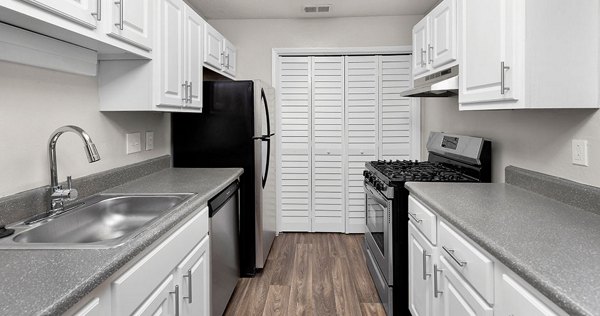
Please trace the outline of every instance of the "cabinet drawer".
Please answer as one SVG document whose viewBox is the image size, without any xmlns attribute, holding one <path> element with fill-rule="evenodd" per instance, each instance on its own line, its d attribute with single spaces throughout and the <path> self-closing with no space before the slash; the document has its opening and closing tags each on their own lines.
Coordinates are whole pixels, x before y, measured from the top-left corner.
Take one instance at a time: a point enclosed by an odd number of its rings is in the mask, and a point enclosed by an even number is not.
<svg viewBox="0 0 600 316">
<path fill-rule="evenodd" d="M 202 239 L 208 232 L 208 208 L 206 207 L 149 253 L 138 262 L 131 268 L 111 284 L 111 291 L 113 311 L 113 315 L 129 315 L 139 306 L 139 302 L 145 301 L 155 288 L 171 273 L 173 269 Z"/>
<path fill-rule="evenodd" d="M 422 232 L 433 245 L 437 245 L 437 226 L 436 215 L 425 207 L 425 206 L 415 199 L 409 196 L 409 202 L 408 215 L 411 222 L 417 227 L 420 232 Z"/>
<path fill-rule="evenodd" d="M 452 268 L 453 265 L 441 257 L 440 262 L 441 270 L 433 271 L 440 274 L 440 283 L 441 293 L 438 294 L 442 304 L 438 305 L 439 311 L 434 315 L 447 316 L 469 315 L 486 316 L 490 316 L 494 315 L 494 309 L 485 302 L 471 286 L 462 279 L 456 269 Z"/>
<path fill-rule="evenodd" d="M 502 278 L 500 288 L 498 293 L 500 298 L 497 305 L 503 316 L 504 315 L 516 315 L 539 316 L 557 316 L 549 307 L 542 302 L 533 294 L 523 287 L 515 280 L 506 274 L 502 274 Z"/>
<path fill-rule="evenodd" d="M 494 302 L 494 264 L 492 260 L 478 250 L 468 241 L 462 237 L 446 224 L 442 222 L 440 223 L 439 240 L 440 252 L 441 256 L 445 257 L 450 264 L 478 291 L 485 300 L 491 304 Z"/>
</svg>

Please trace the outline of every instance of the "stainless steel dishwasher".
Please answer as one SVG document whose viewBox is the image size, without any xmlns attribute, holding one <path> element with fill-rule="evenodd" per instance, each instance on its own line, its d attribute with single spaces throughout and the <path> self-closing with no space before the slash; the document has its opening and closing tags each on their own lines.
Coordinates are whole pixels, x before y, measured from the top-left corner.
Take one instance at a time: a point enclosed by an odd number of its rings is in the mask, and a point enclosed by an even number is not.
<svg viewBox="0 0 600 316">
<path fill-rule="evenodd" d="M 239 212 L 239 182 L 237 180 L 222 191 L 215 197 L 209 201 L 209 229 L 211 244 L 211 305 L 212 315 L 222 315 L 234 290 L 240 275 L 239 256 L 238 224 Z"/>
</svg>

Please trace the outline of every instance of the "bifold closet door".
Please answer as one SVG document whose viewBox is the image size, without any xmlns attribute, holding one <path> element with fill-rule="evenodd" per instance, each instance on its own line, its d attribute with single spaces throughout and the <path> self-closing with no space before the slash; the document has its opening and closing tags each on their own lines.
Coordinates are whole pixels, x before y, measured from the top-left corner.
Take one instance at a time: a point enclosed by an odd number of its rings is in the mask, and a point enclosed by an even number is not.
<svg viewBox="0 0 600 316">
<path fill-rule="evenodd" d="M 379 56 L 348 56 L 345 63 L 346 81 L 346 100 L 345 105 L 346 127 L 347 174 L 346 187 L 347 196 L 345 205 L 346 209 L 346 233 L 363 233 L 365 224 L 365 196 L 363 184 L 363 172 L 365 168 L 365 162 L 377 160 L 378 154 L 378 114 L 379 92 Z"/>
<path fill-rule="evenodd" d="M 344 172 L 345 168 L 344 153 L 344 57 L 312 57 L 312 140 L 313 144 L 312 157 L 312 194 L 313 200 L 312 231 L 319 232 L 345 232 L 345 207 Z"/>
<path fill-rule="evenodd" d="M 312 163 L 311 149 L 312 139 L 310 75 L 311 67 L 310 57 L 280 57 L 279 62 L 279 78 L 278 82 L 280 113 L 280 124 L 281 130 L 280 137 L 281 145 L 280 190 L 281 211 L 279 231 L 311 231 L 312 177 L 311 167 Z"/>
<path fill-rule="evenodd" d="M 379 155 L 380 159 L 388 160 L 405 159 L 411 159 L 411 102 L 410 98 L 402 97 L 399 93 L 410 88 L 411 72 L 411 55 L 396 55 L 392 56 L 380 56 L 380 68 L 381 78 L 379 96 L 380 94 L 379 121 L 380 129 L 379 142 L 381 145 Z"/>
</svg>

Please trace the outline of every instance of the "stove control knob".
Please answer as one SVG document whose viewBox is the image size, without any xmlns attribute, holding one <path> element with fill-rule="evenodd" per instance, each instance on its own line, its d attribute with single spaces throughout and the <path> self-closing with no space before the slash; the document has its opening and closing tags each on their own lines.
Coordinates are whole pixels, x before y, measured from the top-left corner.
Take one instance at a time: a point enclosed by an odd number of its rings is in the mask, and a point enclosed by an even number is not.
<svg viewBox="0 0 600 316">
<path fill-rule="evenodd" d="M 367 170 L 364 170 L 363 172 L 363 176 L 365 177 L 369 177 L 367 176 L 371 173 Z"/>
</svg>

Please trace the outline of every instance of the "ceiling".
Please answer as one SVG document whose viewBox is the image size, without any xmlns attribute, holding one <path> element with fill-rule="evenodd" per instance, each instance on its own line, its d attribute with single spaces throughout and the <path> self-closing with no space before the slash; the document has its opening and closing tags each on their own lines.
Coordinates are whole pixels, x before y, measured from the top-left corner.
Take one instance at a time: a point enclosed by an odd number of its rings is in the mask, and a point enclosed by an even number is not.
<svg viewBox="0 0 600 316">
<path fill-rule="evenodd" d="M 423 15 L 440 0 L 186 0 L 200 11 L 206 19 L 258 19 L 281 18 L 307 18 L 330 17 L 352 17 L 375 16 L 416 15 Z M 308 5 L 332 5 L 330 13 L 304 13 L 303 8 Z"/>
</svg>

